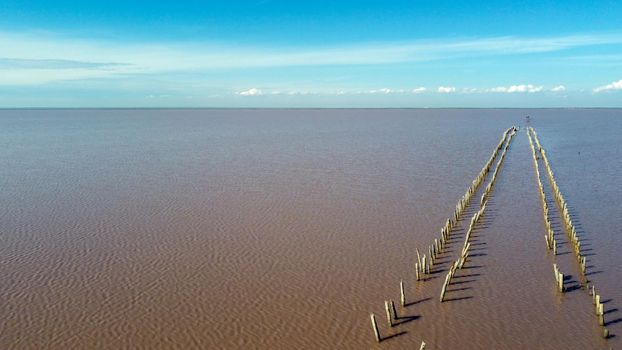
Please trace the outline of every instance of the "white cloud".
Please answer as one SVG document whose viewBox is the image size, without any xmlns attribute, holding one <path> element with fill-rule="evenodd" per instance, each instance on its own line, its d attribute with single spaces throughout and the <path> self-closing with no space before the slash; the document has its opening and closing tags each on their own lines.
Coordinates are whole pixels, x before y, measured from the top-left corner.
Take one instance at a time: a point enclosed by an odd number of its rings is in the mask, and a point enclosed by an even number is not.
<svg viewBox="0 0 622 350">
<path fill-rule="evenodd" d="M 26 85 L 40 85 L 60 81 L 108 78 L 113 75 L 109 71 L 97 69 L 78 68 L 64 69 L 4 69 L 0 68 L 0 86 L 5 85 L 19 86 Z"/>
<path fill-rule="evenodd" d="M 392 94 L 401 94 L 406 92 L 406 90 L 402 89 L 381 88 L 379 89 L 361 90 L 345 91 L 341 91 L 342 93 L 340 94 L 387 94 L 385 95 Z M 328 94 L 333 94 L 329 92 L 328 92 Z"/>
<path fill-rule="evenodd" d="M 509 93 L 525 93 L 523 92 L 532 93 L 539 92 L 543 91 L 543 86 L 535 86 L 531 84 L 523 84 L 519 85 L 512 85 L 507 87 L 501 86 L 493 88 L 489 90 L 490 92 Z"/>
<path fill-rule="evenodd" d="M 386 88 L 380 88 L 382 89 L 372 90 L 367 91 L 367 93 L 374 94 L 380 93 L 381 94 L 389 94 L 394 93 L 397 91 L 392 89 Z"/>
<path fill-rule="evenodd" d="M 596 93 L 609 91 L 618 90 L 622 90 L 622 80 L 618 80 L 609 84 L 595 88 L 592 90 Z"/>
<path fill-rule="evenodd" d="M 293 95 L 315 95 L 316 93 L 306 90 L 290 90 L 292 91 L 288 91 L 284 94 L 295 96 Z"/>
<path fill-rule="evenodd" d="M 456 88 L 454 87 L 448 87 L 440 86 L 437 91 L 440 93 L 452 93 L 456 91 Z"/>
<path fill-rule="evenodd" d="M 563 85 L 559 85 L 554 87 L 550 90 L 553 92 L 562 92 L 566 90 L 566 87 Z"/>
<path fill-rule="evenodd" d="M 239 69 L 261 67 L 381 64 L 430 61 L 461 57 L 522 54 L 555 51 L 587 46 L 622 43 L 622 35 L 577 35 L 533 38 L 525 37 L 495 37 L 458 40 L 422 40 L 407 42 L 393 42 L 339 46 L 320 46 L 302 50 L 291 48 L 218 45 L 204 42 L 174 43 L 129 43 L 121 41 L 94 40 L 70 38 L 46 33 L 23 33 L 0 31 L 0 85 L 44 84 L 64 80 L 99 79 L 108 77 L 155 76 L 171 73 L 190 73 L 222 69 Z"/>
<path fill-rule="evenodd" d="M 243 96 L 296 96 L 319 95 L 341 95 L 347 92 L 341 91 L 328 91 L 322 92 L 307 90 L 300 90 L 278 89 L 261 89 L 253 87 L 247 90 L 232 92 L 236 95 Z"/>
<path fill-rule="evenodd" d="M 481 89 L 475 88 L 463 88 L 461 91 L 461 93 L 467 94 L 478 93 L 482 92 Z"/>
<path fill-rule="evenodd" d="M 263 95 L 263 94 L 262 90 L 255 88 L 250 88 L 250 89 L 242 91 L 236 92 L 236 94 L 243 96 L 258 96 Z"/>
<path fill-rule="evenodd" d="M 412 89 L 406 89 L 388 88 L 384 88 L 363 90 L 346 90 L 342 89 L 334 90 L 308 90 L 286 89 L 265 89 L 251 88 L 247 90 L 232 92 L 236 95 L 243 96 L 261 96 L 278 95 L 301 96 L 311 95 L 320 96 L 320 95 L 327 96 L 358 95 L 394 95 L 417 94 L 428 91 L 426 87 L 420 87 Z M 455 88 L 446 88 L 449 89 L 454 89 L 455 92 Z"/>
<path fill-rule="evenodd" d="M 247 90 L 235 92 L 235 94 L 242 96 L 280 95 L 301 96 L 311 95 L 320 96 L 365 95 L 399 95 L 418 94 L 430 91 L 425 87 L 419 87 L 411 89 L 391 88 L 385 87 L 385 88 L 362 90 L 346 90 L 342 89 L 336 90 L 301 90 L 279 89 L 264 89 L 252 88 Z M 440 86 L 435 90 L 439 93 L 482 94 L 491 93 L 536 93 L 545 91 L 542 85 L 523 84 L 517 85 L 501 86 L 490 88 L 486 88 L 464 87 L 460 88 L 452 86 Z M 546 91 L 559 92 L 567 91 L 565 85 L 557 85 Z M 608 89 L 622 89 L 622 81 L 607 85 Z M 611 87 L 615 85 L 619 87 Z"/>
</svg>

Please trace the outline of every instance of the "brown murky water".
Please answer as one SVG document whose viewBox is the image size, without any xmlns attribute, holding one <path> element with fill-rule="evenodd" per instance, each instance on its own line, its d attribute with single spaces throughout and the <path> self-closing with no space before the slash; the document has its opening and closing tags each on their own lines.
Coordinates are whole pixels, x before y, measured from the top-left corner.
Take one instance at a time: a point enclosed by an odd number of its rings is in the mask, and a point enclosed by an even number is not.
<svg viewBox="0 0 622 350">
<path fill-rule="evenodd" d="M 416 349 L 424 339 L 430 349 L 613 349 L 622 347 L 622 232 L 619 221 L 622 216 L 622 110 L 341 110 L 2 110 L 0 116 L 0 349 L 136 348 L 227 349 Z M 546 250 L 542 214 L 530 147 L 523 129 L 514 137 L 490 197 L 483 222 L 474 233 L 473 254 L 465 270 L 459 270 L 443 304 L 437 300 L 447 267 L 461 249 L 465 223 L 456 229 L 454 240 L 429 281 L 414 282 L 415 248 L 426 249 L 508 126 L 523 126 L 529 114 L 570 208 L 588 257 L 588 276 L 605 300 L 606 322 L 613 337 L 604 341 L 588 293 L 578 288 L 561 295 L 555 290 L 552 262 L 577 281 L 579 269 L 566 241 L 555 258 Z M 399 279 L 405 280 L 408 306 L 399 310 L 405 322 L 389 330 L 384 317 L 383 300 L 399 298 Z M 370 312 L 378 315 L 382 335 L 400 334 L 376 345 L 369 321 Z M 477 210 L 475 200 L 463 220 Z"/>
</svg>

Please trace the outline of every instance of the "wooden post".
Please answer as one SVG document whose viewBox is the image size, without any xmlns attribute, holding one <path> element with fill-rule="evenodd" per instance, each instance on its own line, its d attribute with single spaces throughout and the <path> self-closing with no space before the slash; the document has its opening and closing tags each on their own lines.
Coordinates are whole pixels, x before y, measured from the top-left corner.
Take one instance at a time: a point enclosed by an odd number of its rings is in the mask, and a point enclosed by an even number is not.
<svg viewBox="0 0 622 350">
<path fill-rule="evenodd" d="M 369 315 L 370 316 L 372 327 L 376 341 L 379 343 L 382 341 L 375 316 L 373 313 Z"/>
<path fill-rule="evenodd" d="M 405 294 L 404 287 L 404 283 L 402 279 L 400 282 L 400 296 L 401 306 L 404 307 L 406 306 Z"/>
<path fill-rule="evenodd" d="M 417 263 L 415 264 L 416 274 L 416 280 L 419 281 L 420 279 L 420 273 L 419 269 L 420 271 L 419 263 Z"/>
<path fill-rule="evenodd" d="M 387 316 L 388 324 L 390 327 L 394 327 L 393 320 L 391 313 L 390 305 L 389 301 L 385 301 L 385 309 Z"/>
<path fill-rule="evenodd" d="M 460 259 L 459 267 L 461 270 L 464 266 L 468 257 L 468 251 L 466 251 Z"/>
<path fill-rule="evenodd" d="M 544 236 L 545 238 L 546 244 L 548 249 L 552 248 L 551 247 L 549 240 L 549 236 L 545 234 Z"/>
<path fill-rule="evenodd" d="M 434 259 L 433 252 L 431 246 L 429 246 L 428 251 L 429 261 L 430 259 L 429 263 L 430 267 L 432 267 L 434 263 Z"/>
<path fill-rule="evenodd" d="M 560 293 L 563 293 L 564 291 L 564 275 L 562 274 L 557 266 L 557 264 L 553 264 L 554 269 L 554 273 L 557 284 L 558 289 Z"/>
<path fill-rule="evenodd" d="M 600 302 L 600 295 L 597 294 L 595 297 L 595 305 L 596 315 L 598 315 L 599 308 Z"/>
<path fill-rule="evenodd" d="M 443 284 L 440 296 L 440 302 L 444 302 L 444 298 L 446 291 L 447 286 L 449 283 L 451 276 L 451 272 L 449 272 L 446 277 L 444 284 Z"/>
</svg>

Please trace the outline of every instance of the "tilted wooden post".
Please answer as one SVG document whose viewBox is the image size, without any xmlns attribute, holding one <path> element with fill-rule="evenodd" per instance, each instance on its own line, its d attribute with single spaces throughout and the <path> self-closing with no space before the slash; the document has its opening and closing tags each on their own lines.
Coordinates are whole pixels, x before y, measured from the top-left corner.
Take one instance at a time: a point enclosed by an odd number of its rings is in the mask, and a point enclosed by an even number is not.
<svg viewBox="0 0 622 350">
<path fill-rule="evenodd" d="M 370 316 L 372 327 L 374 334 L 375 338 L 377 342 L 381 342 L 382 341 L 375 316 L 373 313 L 369 315 Z"/>
</svg>

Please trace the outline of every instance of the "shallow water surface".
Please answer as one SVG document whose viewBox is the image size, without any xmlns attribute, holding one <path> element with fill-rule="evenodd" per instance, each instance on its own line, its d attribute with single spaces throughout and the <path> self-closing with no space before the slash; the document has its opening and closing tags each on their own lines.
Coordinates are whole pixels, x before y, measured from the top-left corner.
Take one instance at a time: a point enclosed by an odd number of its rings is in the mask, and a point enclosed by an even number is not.
<svg viewBox="0 0 622 350">
<path fill-rule="evenodd" d="M 622 346 L 622 270 L 620 266 L 622 199 L 622 110 L 511 110 L 381 110 L 0 110 L 0 349 L 134 348 L 227 349 L 415 349 L 425 339 L 429 349 L 601 349 Z M 476 252 L 449 291 L 450 302 L 437 302 L 446 267 L 439 261 L 438 272 L 425 282 L 414 281 L 415 248 L 425 251 L 491 153 L 506 127 L 525 126 L 527 114 L 540 139 L 581 235 L 588 259 L 589 277 L 605 300 L 606 320 L 613 337 L 603 341 L 589 295 L 578 288 L 561 296 L 556 292 L 551 263 L 557 262 L 566 273 L 578 279 L 577 265 L 567 245 L 560 248 L 561 255 L 554 257 L 545 248 L 542 215 L 529 143 L 523 129 L 514 137 L 493 190 L 483 223 L 475 233 Z M 400 310 L 405 322 L 389 330 L 384 317 L 383 300 L 399 300 L 399 279 L 404 279 L 409 306 Z M 457 230 L 444 263 L 448 265 L 462 247 L 464 222 Z M 400 334 L 376 345 L 368 317 L 375 312 L 383 335 Z"/>
</svg>

